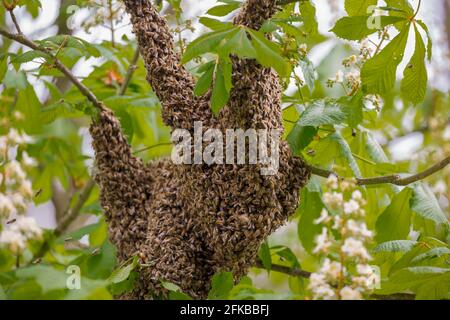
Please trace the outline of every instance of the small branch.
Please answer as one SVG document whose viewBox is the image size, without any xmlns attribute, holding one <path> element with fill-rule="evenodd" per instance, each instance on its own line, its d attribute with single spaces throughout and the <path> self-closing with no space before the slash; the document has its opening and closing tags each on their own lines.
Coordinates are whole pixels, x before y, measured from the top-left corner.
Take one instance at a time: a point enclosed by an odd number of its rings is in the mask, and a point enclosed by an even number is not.
<svg viewBox="0 0 450 320">
<path fill-rule="evenodd" d="M 73 221 L 77 218 L 80 213 L 82 208 L 88 199 L 95 185 L 94 179 L 89 179 L 87 183 L 82 190 L 78 199 L 76 203 L 73 208 L 70 208 L 70 202 L 62 217 L 61 221 L 55 229 L 53 233 L 57 238 L 64 233 Z M 36 255 L 34 256 L 33 261 L 39 261 L 47 253 L 50 248 L 50 244 L 49 241 L 45 241 Z"/>
<path fill-rule="evenodd" d="M 272 264 L 271 269 L 271 270 L 282 273 L 292 276 L 296 277 L 309 278 L 311 274 L 311 272 L 305 271 L 301 269 L 297 268 L 289 268 L 291 267 L 276 264 Z M 255 268 L 265 269 L 264 265 L 263 267 L 262 261 L 258 259 L 255 264 Z"/>
<path fill-rule="evenodd" d="M 81 192 L 77 202 L 76 203 L 73 208 L 68 207 L 64 213 L 62 218 L 59 224 L 55 230 L 54 233 L 57 237 L 64 233 L 72 222 L 77 218 L 80 213 L 82 208 L 88 199 L 95 185 L 94 179 L 89 179 L 87 183 Z"/>
<path fill-rule="evenodd" d="M 15 26 L 17 30 L 18 34 L 23 34 L 21 30 L 20 26 L 13 11 L 14 10 L 8 10 L 12 21 Z"/>
<path fill-rule="evenodd" d="M 308 279 L 312 273 L 298 268 L 292 268 L 285 266 L 276 264 L 272 264 L 271 269 L 273 271 L 285 274 L 289 276 L 300 277 Z M 380 300 L 414 300 L 416 295 L 407 293 L 396 293 L 394 294 L 387 295 L 371 294 L 370 297 L 371 299 Z M 261 269 L 265 269 L 260 259 L 257 259 L 256 264 L 255 262 L 255 267 Z"/>
<path fill-rule="evenodd" d="M 0 29 L 0 34 L 5 37 L 9 39 L 13 40 L 26 46 L 34 50 L 42 52 L 50 56 L 54 62 L 54 66 L 60 71 L 78 88 L 81 93 L 99 109 L 103 109 L 103 105 L 101 101 L 97 99 L 93 92 L 78 80 L 73 74 L 49 49 L 41 47 L 39 45 L 22 34 L 13 34 L 1 28 Z"/>
<path fill-rule="evenodd" d="M 131 63 L 127 71 L 127 73 L 121 87 L 120 86 L 119 93 L 117 93 L 121 96 L 125 95 L 126 91 L 128 87 L 132 77 L 137 67 L 137 63 L 140 55 L 139 48 L 140 47 L 137 47 L 135 52 Z"/>
<path fill-rule="evenodd" d="M 357 185 L 370 185 L 387 184 L 391 184 L 401 186 L 405 186 L 424 179 L 441 170 L 447 166 L 450 162 L 450 156 L 435 164 L 429 168 L 417 174 L 407 177 L 403 178 L 399 175 L 392 175 L 376 177 L 368 178 L 355 178 Z M 312 174 L 323 177 L 327 178 L 331 175 L 335 175 L 339 177 L 334 171 L 326 170 L 312 166 L 309 166 Z"/>
<path fill-rule="evenodd" d="M 171 142 L 163 142 L 161 143 L 156 144 L 140 149 L 133 152 L 133 155 L 136 154 L 158 147 L 163 146 L 173 145 L 172 144 Z"/>
</svg>

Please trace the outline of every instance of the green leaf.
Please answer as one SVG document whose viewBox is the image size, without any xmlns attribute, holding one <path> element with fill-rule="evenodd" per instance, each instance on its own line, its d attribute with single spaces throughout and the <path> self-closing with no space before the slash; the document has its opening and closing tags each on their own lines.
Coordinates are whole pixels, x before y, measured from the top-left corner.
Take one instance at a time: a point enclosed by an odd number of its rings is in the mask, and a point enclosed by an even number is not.
<svg viewBox="0 0 450 320">
<path fill-rule="evenodd" d="M 404 71 L 403 78 L 401 84 L 401 89 L 402 93 L 406 99 L 416 105 L 424 100 L 426 93 L 428 78 L 425 62 L 426 49 L 422 38 L 415 25 L 415 51 Z"/>
<path fill-rule="evenodd" d="M 407 16 L 411 16 L 414 14 L 414 10 L 408 0 L 385 0 L 386 4 L 390 7 L 397 8 L 401 10 L 402 12 L 406 13 Z"/>
<path fill-rule="evenodd" d="M 258 254 L 261 261 L 264 267 L 267 271 L 270 271 L 272 266 L 272 261 L 270 249 L 269 245 L 267 241 L 264 241 L 261 246 Z"/>
<path fill-rule="evenodd" d="M 446 255 L 450 255 L 450 249 L 446 247 L 437 247 L 432 249 L 431 249 L 428 251 L 415 257 L 412 261 L 414 262 L 418 262 L 429 259 L 440 257 Z"/>
<path fill-rule="evenodd" d="M 221 273 L 217 273 L 213 276 L 212 281 L 211 289 L 208 295 L 208 299 L 226 299 L 227 297 L 234 285 L 233 276 L 231 272 L 219 272 Z"/>
<path fill-rule="evenodd" d="M 214 73 L 215 65 L 213 61 L 207 64 L 208 66 L 203 74 L 198 80 L 194 89 L 194 93 L 196 96 L 200 96 L 207 92 L 209 88 L 211 85 Z"/>
<path fill-rule="evenodd" d="M 6 88 L 24 89 L 26 88 L 28 83 L 25 72 L 23 71 L 17 71 L 14 69 L 10 69 L 6 71 L 4 78 L 2 82 Z"/>
<path fill-rule="evenodd" d="M 364 93 L 373 93 L 382 94 L 386 93 L 393 88 L 396 80 L 396 74 L 397 68 L 403 58 L 408 36 L 408 29 L 409 28 L 405 27 L 380 53 L 367 61 L 364 65 L 361 72 L 362 86 Z"/>
<path fill-rule="evenodd" d="M 417 241 L 405 240 L 392 240 L 394 241 L 389 241 L 381 243 L 375 247 L 372 251 L 373 253 L 386 252 L 406 252 L 410 251 L 413 247 L 417 245 L 418 243 Z"/>
<path fill-rule="evenodd" d="M 306 187 L 301 190 L 301 198 L 299 210 L 300 212 L 300 217 L 298 225 L 298 235 L 304 249 L 311 253 L 315 246 L 315 242 L 314 242 L 316 235 L 320 234 L 322 228 L 320 225 L 314 224 L 314 220 L 320 217 L 320 213 L 324 207 L 324 205 L 321 199 L 320 193 L 316 192 L 309 192 Z"/>
<path fill-rule="evenodd" d="M 285 77 L 290 76 L 291 68 L 289 64 L 281 55 L 279 47 L 274 43 L 265 38 L 264 34 L 254 30 L 247 29 L 250 34 L 252 38 L 252 43 L 257 53 L 257 59 L 260 64 L 266 67 L 273 67 L 277 71 L 280 76 Z"/>
<path fill-rule="evenodd" d="M 233 27 L 233 24 L 228 22 L 223 22 L 219 20 L 207 17 L 201 17 L 199 20 L 200 23 L 209 28 L 212 30 L 219 30 Z"/>
<path fill-rule="evenodd" d="M 383 8 L 388 11 L 390 16 L 404 17 L 408 19 L 407 21 L 402 22 L 395 24 L 396 29 L 399 31 L 403 30 L 406 24 L 409 24 L 410 18 L 412 18 L 414 14 L 414 10 L 410 3 L 409 4 L 409 0 L 385 0 L 386 4 L 387 4 L 387 8 Z"/>
<path fill-rule="evenodd" d="M 314 91 L 315 85 L 315 69 L 313 64 L 308 58 L 304 57 L 299 60 L 299 65 L 301 69 L 305 79 L 306 84 L 309 88 L 311 92 Z"/>
<path fill-rule="evenodd" d="M 411 201 L 411 209 L 417 214 L 423 218 L 429 220 L 433 221 L 436 225 L 443 224 L 448 226 L 449 224 L 445 214 L 440 207 L 433 193 L 427 185 L 421 183 L 414 186 Z"/>
<path fill-rule="evenodd" d="M 361 172 L 357 163 L 354 157 L 350 147 L 348 143 L 345 139 L 339 132 L 336 132 L 331 135 L 331 138 L 337 142 L 340 148 L 340 154 L 346 161 L 348 165 L 352 170 L 352 171 L 357 178 L 361 178 Z"/>
<path fill-rule="evenodd" d="M 138 264 L 138 260 L 137 257 L 134 257 L 131 262 L 131 263 L 127 264 L 124 266 L 113 271 L 113 272 L 108 278 L 108 282 L 115 284 L 119 283 L 128 279 L 130 275 L 131 272 L 135 269 Z"/>
<path fill-rule="evenodd" d="M 347 123 L 350 127 L 355 128 L 363 121 L 363 107 L 364 109 L 363 95 L 361 91 L 358 91 L 358 93 L 350 97 L 343 97 L 337 101 L 343 105 L 343 110 L 345 114 L 345 118 Z"/>
<path fill-rule="evenodd" d="M 228 27 L 224 29 L 214 31 L 203 35 L 198 38 L 190 43 L 187 47 L 185 52 L 181 60 L 182 63 L 185 63 L 202 54 L 213 51 L 220 43 L 222 41 L 232 36 L 241 29 L 238 27 L 234 26 L 232 27 Z"/>
<path fill-rule="evenodd" d="M 382 283 L 380 293 L 385 294 L 400 292 L 410 289 L 418 293 L 417 299 L 422 299 L 426 298 L 431 299 L 442 299 L 448 297 L 450 290 L 450 269 L 424 266 L 417 267 L 410 267 L 399 270 L 392 275 L 387 282 Z"/>
<path fill-rule="evenodd" d="M 358 16 L 370 14 L 372 12 L 368 12 L 368 8 L 371 6 L 376 6 L 378 1 L 379 0 L 345 0 L 345 9 L 349 16 Z"/>
<path fill-rule="evenodd" d="M 342 123 L 346 116 L 341 107 L 336 103 L 332 101 L 328 100 L 321 99 L 319 100 L 313 100 L 305 109 L 297 123 L 300 126 L 309 126 L 318 127 L 322 125 L 329 124 L 333 125 Z"/>
<path fill-rule="evenodd" d="M 213 112 L 217 114 L 223 106 L 225 106 L 228 101 L 229 97 L 229 90 L 227 84 L 231 82 L 231 75 L 226 72 L 227 68 L 224 68 L 224 64 L 220 63 L 216 65 L 216 68 L 214 86 L 212 91 L 210 104 Z"/>
<path fill-rule="evenodd" d="M 49 58 L 51 57 L 47 54 L 37 50 L 32 50 L 16 56 L 11 62 L 14 63 L 24 63 L 32 61 L 37 58 L 51 59 Z"/>
<path fill-rule="evenodd" d="M 380 19 L 380 23 L 379 28 L 369 28 L 368 22 L 371 17 L 369 16 L 353 16 L 351 17 L 344 17 L 337 21 L 335 27 L 329 31 L 334 32 L 338 37 L 349 40 L 360 40 L 377 31 L 389 25 L 390 25 L 406 19 L 403 17 L 399 17 L 385 16 L 377 17 L 377 19 Z"/>
<path fill-rule="evenodd" d="M 393 240 L 399 240 L 404 239 L 409 235 L 411 220 L 411 212 L 409 203 L 412 192 L 410 188 L 406 188 L 393 197 L 390 204 L 380 216 L 376 223 L 376 242 L 385 242 Z"/>
<path fill-rule="evenodd" d="M 301 16 L 303 20 L 303 28 L 306 33 L 313 35 L 318 33 L 318 23 L 316 17 L 316 9 L 313 4 L 309 1 L 301 1 L 298 5 Z"/>
<path fill-rule="evenodd" d="M 215 16 L 225 16 L 232 12 L 233 11 L 239 8 L 240 4 L 238 3 L 230 3 L 232 4 L 227 4 L 216 6 L 212 8 L 207 11 L 207 14 Z"/>
<path fill-rule="evenodd" d="M 256 58 L 257 54 L 255 49 L 252 44 L 248 38 L 247 33 L 244 28 L 240 28 L 238 32 L 228 40 L 222 48 L 225 53 L 232 53 L 236 54 L 239 58 Z"/>
<path fill-rule="evenodd" d="M 427 35 L 427 58 L 430 62 L 432 58 L 432 45 L 433 47 L 432 39 L 431 35 L 427 26 L 422 20 L 416 20 L 416 21 L 422 28 L 426 33 Z"/>
<path fill-rule="evenodd" d="M 295 124 L 293 128 L 287 137 L 287 140 L 291 149 L 295 155 L 300 155 L 302 150 L 310 144 L 314 137 L 317 133 L 317 128 L 312 126 L 302 126 Z"/>
</svg>

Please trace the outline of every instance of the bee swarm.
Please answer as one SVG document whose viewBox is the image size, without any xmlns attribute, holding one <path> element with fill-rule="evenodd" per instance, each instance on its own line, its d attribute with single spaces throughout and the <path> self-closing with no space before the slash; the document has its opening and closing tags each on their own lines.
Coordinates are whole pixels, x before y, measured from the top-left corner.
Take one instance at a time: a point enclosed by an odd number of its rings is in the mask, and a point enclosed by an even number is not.
<svg viewBox="0 0 450 320">
<path fill-rule="evenodd" d="M 177 284 L 185 292 L 195 298 L 205 298 L 210 288 L 211 277 L 218 271 L 232 271 L 236 281 L 254 264 L 260 245 L 272 232 L 285 223 L 290 215 L 294 213 L 299 201 L 298 190 L 308 181 L 310 173 L 302 159 L 294 157 L 285 141 L 280 141 L 280 165 L 277 174 L 265 176 L 260 173 L 261 165 L 205 165 L 176 165 L 168 159 L 146 164 L 133 156 L 130 148 L 113 113 L 105 108 L 91 127 L 97 167 L 95 179 L 101 189 L 101 202 L 109 225 L 110 239 L 117 247 L 120 262 L 137 254 L 143 266 L 134 291 L 121 298 L 142 299 L 165 295 L 161 280 Z M 277 76 L 273 70 L 263 67 L 253 60 L 233 58 L 233 87 L 229 102 L 216 117 L 209 109 L 210 92 L 201 97 L 193 96 L 194 79 L 179 62 L 167 24 L 147 0 L 125 0 L 148 74 L 148 80 L 161 102 L 164 122 L 174 129 L 183 128 L 192 131 L 194 121 L 202 121 L 205 129 L 216 128 L 223 131 L 229 128 L 282 129 L 281 110 L 281 91 Z M 234 22 L 257 29 L 276 11 L 275 0 L 247 0 Z"/>
</svg>

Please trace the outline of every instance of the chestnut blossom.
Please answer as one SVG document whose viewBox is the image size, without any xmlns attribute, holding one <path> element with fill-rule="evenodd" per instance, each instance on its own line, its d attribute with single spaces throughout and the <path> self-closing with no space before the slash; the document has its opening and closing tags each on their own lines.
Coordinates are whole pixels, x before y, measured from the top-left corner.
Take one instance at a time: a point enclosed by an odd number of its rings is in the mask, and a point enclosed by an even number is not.
<svg viewBox="0 0 450 320">
<path fill-rule="evenodd" d="M 351 257 L 359 258 L 362 260 L 371 260 L 372 258 L 367 251 L 362 241 L 351 237 L 346 239 L 345 239 L 344 243 L 341 248 L 342 251 L 346 256 Z"/>
<path fill-rule="evenodd" d="M 331 193 L 327 192 L 325 194 L 324 192 L 323 199 L 324 202 L 329 208 L 334 209 L 335 209 L 339 207 L 343 204 L 343 194 L 341 193 L 335 192 Z"/>
<path fill-rule="evenodd" d="M 327 210 L 324 208 L 323 208 L 320 214 L 320 217 L 314 220 L 313 223 L 316 224 L 325 224 L 332 220 L 332 219 L 329 215 Z"/>
<path fill-rule="evenodd" d="M 346 286 L 340 290 L 340 296 L 342 300 L 362 300 L 362 296 L 360 292 L 359 291 L 348 286 Z"/>
<path fill-rule="evenodd" d="M 337 176 L 333 174 L 331 174 L 327 179 L 326 183 L 327 187 L 334 190 L 338 189 L 339 186 L 338 183 L 339 182 Z"/>
<path fill-rule="evenodd" d="M 5 230 L 0 233 L 0 245 L 6 245 L 10 251 L 16 254 L 23 250 L 25 247 L 25 242 L 26 240 L 23 235 L 19 232 L 12 230 Z"/>
<path fill-rule="evenodd" d="M 327 253 L 332 245 L 333 244 L 330 240 L 328 236 L 328 232 L 327 228 L 323 227 L 322 229 L 322 233 L 320 235 L 316 236 L 315 243 L 316 241 L 316 246 L 313 251 L 313 253 L 317 253 L 322 252 Z"/>
<path fill-rule="evenodd" d="M 360 207 L 359 203 L 352 199 L 351 198 L 348 202 L 344 202 L 343 207 L 344 213 L 348 215 L 355 214 L 359 212 Z"/>
<path fill-rule="evenodd" d="M 34 218 L 30 217 L 19 216 L 14 224 L 12 224 L 10 229 L 16 231 L 20 232 L 28 239 L 37 239 L 41 238 L 42 234 L 42 230 L 41 229 Z"/>
<path fill-rule="evenodd" d="M 10 198 L 0 193 L 0 218 L 2 217 L 6 219 L 15 211 L 15 208 L 13 203 Z"/>
<path fill-rule="evenodd" d="M 343 267 L 340 262 L 332 261 L 328 258 L 327 257 L 324 261 L 320 270 L 320 274 L 321 273 L 327 276 L 329 280 L 333 281 L 334 280 L 338 280 L 341 274 L 342 273 L 340 272 L 345 273 L 345 267 L 343 270 Z"/>
</svg>

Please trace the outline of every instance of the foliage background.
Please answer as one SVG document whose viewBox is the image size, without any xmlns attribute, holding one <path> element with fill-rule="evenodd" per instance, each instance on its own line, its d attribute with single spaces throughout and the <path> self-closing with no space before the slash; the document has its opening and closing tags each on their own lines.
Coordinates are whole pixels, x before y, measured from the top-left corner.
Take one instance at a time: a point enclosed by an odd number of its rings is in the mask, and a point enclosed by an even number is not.
<svg viewBox="0 0 450 320">
<path fill-rule="evenodd" d="M 449 98 L 450 75 L 449 50 L 449 4 L 445 1 L 424 1 L 416 19 L 423 19 L 429 34 L 418 26 L 425 48 L 419 49 L 411 28 L 400 67 L 394 71 L 395 85 L 376 90 L 381 95 L 363 103 L 363 89 L 336 80 L 337 71 L 354 72 L 342 65 L 344 58 L 359 54 L 360 43 L 343 39 L 361 40 L 366 35 L 358 35 L 355 28 L 333 28 L 336 22 L 349 14 L 350 1 L 312 1 L 313 5 L 300 12 L 294 4 L 288 6 L 267 28 L 277 28 L 273 42 L 278 44 L 277 55 L 265 62 L 279 72 L 292 65 L 294 72 L 285 77 L 284 110 L 286 137 L 295 151 L 317 167 L 334 170 L 343 176 L 371 177 L 396 173 L 416 173 L 449 156 L 450 151 Z M 53 298 L 62 299 L 107 299 L 130 288 L 138 266 L 135 260 L 123 266 L 116 265 L 115 248 L 107 241 L 107 230 L 98 200 L 98 189 L 91 185 L 92 153 L 88 131 L 92 106 L 52 65 L 45 57 L 2 37 L 0 59 L 0 105 L 1 135 L 9 138 L 12 128 L 31 137 L 33 141 L 20 143 L 15 158 L 25 166 L 28 154 L 36 163 L 24 169 L 34 193 L 27 198 L 25 214 L 35 218 L 44 231 L 41 236 L 29 241 L 18 254 L 6 240 L 0 248 L 0 298 L 17 299 Z M 127 75 L 134 62 L 136 46 L 127 15 L 118 1 L 33 0 L 20 2 L 14 12 L 23 32 L 31 39 L 42 39 L 95 95 L 116 112 L 135 151 L 147 162 L 170 154 L 170 130 L 162 124 L 159 103 L 145 79 L 145 69 L 141 59 L 136 60 L 136 67 L 128 84 Z M 376 294 L 414 293 L 418 299 L 448 298 L 450 290 L 448 214 L 450 172 L 448 167 L 405 191 L 388 185 L 359 188 L 365 199 L 365 224 L 377 234 L 366 246 L 375 259 L 370 263 L 381 268 L 382 287 Z M 323 178 L 314 177 L 302 193 L 305 202 L 287 225 L 275 233 L 261 249 L 261 266 L 252 270 L 249 276 L 234 288 L 229 274 L 220 274 L 215 279 L 211 298 L 312 298 L 307 279 L 275 271 L 279 265 L 294 270 L 318 271 L 325 257 L 313 252 L 314 240 L 322 229 L 313 222 L 326 204 L 323 195 L 330 189 Z M 185 55 L 188 69 L 200 78 L 212 68 L 198 68 L 217 54 L 226 59 L 222 51 L 197 43 L 196 52 L 187 43 L 210 31 L 211 21 L 198 22 L 200 16 L 229 21 L 239 2 L 183 1 L 170 0 L 158 3 L 173 29 L 178 51 Z M 414 61 L 426 68 L 429 79 L 413 78 L 411 88 L 401 84 L 404 69 L 408 70 Z M 66 290 L 67 268 L 70 264 L 81 267 L 82 290 Z M 378 1 L 389 8 L 388 14 L 399 15 L 398 9 L 408 11 L 408 1 Z M 0 25 L 11 32 L 16 31 L 8 12 L 0 6 Z M 219 109 L 227 98 L 226 88 L 220 88 L 212 107 Z M 387 28 L 388 38 L 380 47 L 380 51 L 393 40 L 401 26 Z M 392 60 L 388 58 L 379 62 L 375 69 L 392 70 Z M 186 298 L 170 284 L 165 284 L 173 291 L 171 298 Z M 7 230 L 12 217 L 3 217 L 1 231 Z M 86 200 L 76 215 L 71 215 L 84 194 Z M 430 51 L 428 39 L 433 41 L 433 56 L 429 61 L 424 58 Z M 3 157 L 1 171 L 4 177 L 9 155 Z M 368 38 L 377 45 L 381 40 L 376 32 Z M 420 1 L 410 1 L 414 11 Z M 8 194 L 5 181 L 0 192 Z M 207 82 L 199 91 L 206 90 L 212 81 Z M 400 197 L 405 197 L 403 205 L 397 205 Z M 52 37 L 58 34 L 70 37 Z"/>
</svg>

